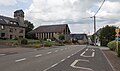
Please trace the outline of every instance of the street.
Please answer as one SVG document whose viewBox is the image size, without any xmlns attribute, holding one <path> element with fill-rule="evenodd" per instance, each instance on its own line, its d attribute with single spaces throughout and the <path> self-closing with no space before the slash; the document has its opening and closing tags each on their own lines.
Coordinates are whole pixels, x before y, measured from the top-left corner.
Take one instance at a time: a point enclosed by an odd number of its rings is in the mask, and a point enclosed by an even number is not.
<svg viewBox="0 0 120 71">
<path fill-rule="evenodd" d="M 0 57 L 0 71 L 113 71 L 113 70 L 110 64 L 102 52 L 99 48 L 94 48 L 90 46 L 82 45 L 71 45 L 69 46 L 60 46 L 55 48 L 45 49 L 37 50 L 30 52 L 19 53 L 19 54 L 4 55 Z"/>
</svg>

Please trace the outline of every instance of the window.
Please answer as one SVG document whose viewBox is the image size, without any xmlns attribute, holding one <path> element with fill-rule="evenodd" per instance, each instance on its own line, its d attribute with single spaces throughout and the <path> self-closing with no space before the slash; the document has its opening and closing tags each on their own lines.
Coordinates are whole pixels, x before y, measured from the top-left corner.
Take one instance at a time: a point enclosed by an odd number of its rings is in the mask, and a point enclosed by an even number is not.
<svg viewBox="0 0 120 71">
<path fill-rule="evenodd" d="M 23 33 L 23 30 L 20 30 L 19 33 Z"/>
<path fill-rule="evenodd" d="M 13 39 L 13 35 L 10 35 L 10 39 Z"/>
<path fill-rule="evenodd" d="M 1 37 L 5 37 L 5 33 L 1 33 Z"/>
<path fill-rule="evenodd" d="M 2 25 L 1 28 L 3 30 L 6 28 Z"/>
<path fill-rule="evenodd" d="M 10 28 L 9 32 L 13 32 L 13 28 Z"/>
<path fill-rule="evenodd" d="M 19 38 L 23 38 L 23 36 L 19 36 Z"/>
</svg>

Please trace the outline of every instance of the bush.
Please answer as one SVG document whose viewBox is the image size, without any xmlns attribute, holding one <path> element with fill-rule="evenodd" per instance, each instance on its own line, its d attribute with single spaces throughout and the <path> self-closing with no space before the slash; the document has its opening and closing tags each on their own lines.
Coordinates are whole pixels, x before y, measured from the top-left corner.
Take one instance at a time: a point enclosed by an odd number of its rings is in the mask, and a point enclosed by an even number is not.
<svg viewBox="0 0 120 71">
<path fill-rule="evenodd" d="M 107 45 L 111 51 L 112 50 L 115 51 L 116 49 L 116 41 L 112 41 L 107 44 Z"/>
<path fill-rule="evenodd" d="M 67 40 L 63 41 L 64 44 L 71 44 L 71 41 Z"/>
<path fill-rule="evenodd" d="M 111 50 L 115 51 L 116 49 L 116 41 L 112 41 L 107 44 L 107 45 L 110 49 Z M 118 57 L 120 57 L 120 42 L 118 42 L 118 51 L 117 54 L 118 52 Z"/>
<path fill-rule="evenodd" d="M 28 40 L 26 39 L 20 39 L 19 43 L 20 41 L 20 45 L 21 44 L 27 45 L 28 44 Z"/>
<path fill-rule="evenodd" d="M 48 43 L 45 43 L 44 46 L 47 47 L 51 47 L 52 45 Z"/>
</svg>

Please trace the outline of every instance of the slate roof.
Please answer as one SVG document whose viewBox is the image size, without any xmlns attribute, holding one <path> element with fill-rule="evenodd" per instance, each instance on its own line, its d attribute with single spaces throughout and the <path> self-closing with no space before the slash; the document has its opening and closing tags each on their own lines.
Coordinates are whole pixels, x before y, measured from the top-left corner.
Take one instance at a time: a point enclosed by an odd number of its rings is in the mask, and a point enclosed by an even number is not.
<svg viewBox="0 0 120 71">
<path fill-rule="evenodd" d="M 62 24 L 58 25 L 50 25 L 40 26 L 32 31 L 28 33 L 36 33 L 49 32 L 63 32 L 66 28 L 67 26 L 69 28 L 67 24 Z M 70 33 L 70 30 L 69 31 Z"/>
<path fill-rule="evenodd" d="M 18 10 L 17 10 L 13 13 L 22 12 L 24 13 L 22 9 Z"/>
<path fill-rule="evenodd" d="M 19 25 L 19 21 L 16 20 L 16 19 L 4 16 L 1 16 L 0 14 L 0 24 L 5 25 L 14 26 L 16 26 L 21 27 Z M 15 22 L 17 24 L 12 24 L 9 22 Z"/>
</svg>

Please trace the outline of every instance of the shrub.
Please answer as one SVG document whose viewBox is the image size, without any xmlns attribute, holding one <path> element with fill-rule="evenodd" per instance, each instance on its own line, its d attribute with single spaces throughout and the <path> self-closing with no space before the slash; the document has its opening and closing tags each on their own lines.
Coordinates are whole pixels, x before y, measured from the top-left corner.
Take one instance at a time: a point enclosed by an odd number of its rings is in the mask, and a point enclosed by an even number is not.
<svg viewBox="0 0 120 71">
<path fill-rule="evenodd" d="M 20 45 L 21 44 L 27 45 L 28 44 L 28 40 L 26 39 L 20 39 L 19 43 L 20 41 Z"/>
<path fill-rule="evenodd" d="M 48 47 L 53 46 L 51 44 L 47 43 L 44 44 L 45 47 Z"/>
<path fill-rule="evenodd" d="M 71 41 L 67 40 L 63 41 L 64 44 L 71 44 Z"/>
<path fill-rule="evenodd" d="M 114 50 L 115 52 L 116 48 L 116 41 L 112 41 L 107 44 L 107 46 L 111 49 L 109 50 Z M 118 51 L 117 54 L 118 52 L 118 57 L 120 57 L 120 42 L 118 42 Z"/>
<path fill-rule="evenodd" d="M 107 44 L 107 45 L 109 48 L 109 49 L 114 51 L 116 48 L 116 41 L 112 41 Z"/>
</svg>

